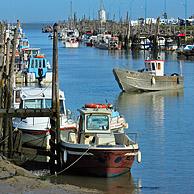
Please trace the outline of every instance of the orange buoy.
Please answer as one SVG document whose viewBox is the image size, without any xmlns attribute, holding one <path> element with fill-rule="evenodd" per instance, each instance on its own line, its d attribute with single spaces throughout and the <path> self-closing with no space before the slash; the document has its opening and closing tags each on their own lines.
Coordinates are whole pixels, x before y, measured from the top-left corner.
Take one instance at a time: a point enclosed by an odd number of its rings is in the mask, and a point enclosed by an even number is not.
<svg viewBox="0 0 194 194">
<path fill-rule="evenodd" d="M 96 104 L 92 103 L 90 104 L 85 104 L 85 108 L 110 108 L 113 106 L 110 104 L 104 104 L 94 103 Z"/>
<path fill-rule="evenodd" d="M 36 55 L 36 58 L 44 58 L 44 55 Z"/>
</svg>

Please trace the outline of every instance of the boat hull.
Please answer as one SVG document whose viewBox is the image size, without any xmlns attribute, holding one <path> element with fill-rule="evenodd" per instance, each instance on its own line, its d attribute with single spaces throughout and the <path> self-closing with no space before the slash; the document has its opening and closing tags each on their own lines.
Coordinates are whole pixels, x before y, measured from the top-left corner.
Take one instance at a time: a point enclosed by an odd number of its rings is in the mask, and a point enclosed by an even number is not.
<svg viewBox="0 0 194 194">
<path fill-rule="evenodd" d="M 155 76 L 145 72 L 139 72 L 131 71 L 123 69 L 113 69 L 113 73 L 118 84 L 121 89 L 122 90 L 126 92 L 145 91 L 159 91 L 166 90 L 179 89 L 183 88 L 183 77 L 176 74 L 175 75 L 177 76 L 170 75 L 172 76 Z"/>
<path fill-rule="evenodd" d="M 64 168 L 68 168 L 67 171 L 69 173 L 73 173 L 85 175 L 89 175 L 101 177 L 111 177 L 118 176 L 125 173 L 129 172 L 131 168 L 137 154 L 138 150 L 125 148 L 124 147 L 120 148 L 117 147 L 116 149 L 113 147 L 105 148 L 105 146 L 100 147 L 96 147 L 96 148 L 88 146 L 84 148 L 74 147 L 69 147 L 67 142 L 67 144 L 63 142 L 62 146 L 64 162 Z M 67 167 L 72 166 L 69 168 Z"/>
<path fill-rule="evenodd" d="M 79 46 L 79 42 L 69 42 L 65 41 L 64 43 L 64 47 L 69 48 L 78 48 Z"/>
</svg>

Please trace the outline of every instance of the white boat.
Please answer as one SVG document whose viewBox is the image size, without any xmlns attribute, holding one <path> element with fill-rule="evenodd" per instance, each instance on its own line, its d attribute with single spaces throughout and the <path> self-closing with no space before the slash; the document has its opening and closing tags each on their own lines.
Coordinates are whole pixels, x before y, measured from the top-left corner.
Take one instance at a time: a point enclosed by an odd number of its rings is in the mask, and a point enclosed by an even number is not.
<svg viewBox="0 0 194 194">
<path fill-rule="evenodd" d="M 42 149 L 49 150 L 50 148 L 49 142 L 50 136 L 50 130 L 51 126 L 49 117 L 27 117 L 25 118 L 14 118 L 13 121 L 13 128 L 20 130 L 22 133 L 22 145 L 26 147 L 32 147 L 37 149 L 41 148 Z M 51 108 L 52 104 L 52 87 L 42 88 L 23 87 L 19 90 L 18 88 L 16 91 L 16 99 L 15 108 L 28 109 L 28 108 L 33 109 L 40 108 L 38 109 L 45 108 Z M 76 128 L 76 124 L 72 119 L 68 118 L 68 112 L 65 105 L 65 101 L 64 92 L 60 90 L 59 92 L 60 100 L 60 129 L 58 130 L 62 131 L 68 129 L 74 129 Z M 17 96 L 19 96 L 19 92 L 20 90 L 20 98 Z"/>
<path fill-rule="evenodd" d="M 63 41 L 65 42 L 63 42 L 65 47 L 68 48 L 78 48 L 79 46 L 79 42 L 76 37 L 68 37 Z"/>
</svg>

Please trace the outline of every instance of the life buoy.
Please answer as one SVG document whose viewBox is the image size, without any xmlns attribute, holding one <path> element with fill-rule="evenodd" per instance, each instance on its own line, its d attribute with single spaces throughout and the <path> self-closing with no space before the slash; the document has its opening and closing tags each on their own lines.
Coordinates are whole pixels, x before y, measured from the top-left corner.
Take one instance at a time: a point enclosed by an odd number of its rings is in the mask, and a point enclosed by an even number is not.
<svg viewBox="0 0 194 194">
<path fill-rule="evenodd" d="M 85 108 L 110 108 L 113 106 L 110 104 L 85 104 Z"/>
<path fill-rule="evenodd" d="M 36 58 L 44 58 L 44 55 L 36 55 Z"/>
</svg>

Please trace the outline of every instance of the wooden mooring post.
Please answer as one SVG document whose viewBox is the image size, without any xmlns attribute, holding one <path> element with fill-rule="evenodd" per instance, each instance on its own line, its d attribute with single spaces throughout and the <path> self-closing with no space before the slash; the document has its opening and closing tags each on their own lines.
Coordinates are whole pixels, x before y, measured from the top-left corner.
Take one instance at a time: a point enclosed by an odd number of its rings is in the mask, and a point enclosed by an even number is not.
<svg viewBox="0 0 194 194">
<path fill-rule="evenodd" d="M 51 118 L 51 128 L 50 151 L 50 173 L 53 174 L 57 174 L 55 173 L 59 171 L 61 165 L 60 158 L 60 151 L 59 147 L 60 133 L 59 129 L 60 127 L 60 109 L 59 94 L 59 90 L 58 71 L 58 24 L 55 23 L 53 27 L 53 53 L 52 76 L 52 109 L 53 115 Z"/>
</svg>

